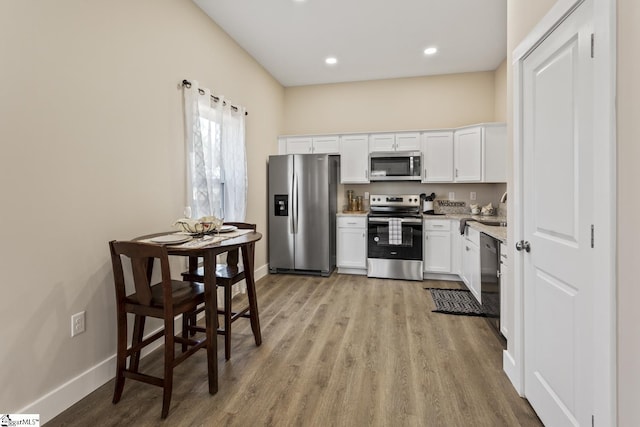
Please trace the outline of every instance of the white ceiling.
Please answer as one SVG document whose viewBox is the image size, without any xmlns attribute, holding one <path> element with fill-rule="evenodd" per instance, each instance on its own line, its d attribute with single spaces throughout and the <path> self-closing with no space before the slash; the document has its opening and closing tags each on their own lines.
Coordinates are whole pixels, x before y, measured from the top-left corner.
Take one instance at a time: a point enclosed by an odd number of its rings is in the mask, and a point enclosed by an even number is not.
<svg viewBox="0 0 640 427">
<path fill-rule="evenodd" d="M 216 0 L 192 0 L 285 87 L 293 86 L 495 70 L 506 57 L 506 0 Z M 440 50 L 434 56 L 423 55 L 424 49 L 433 45 Z M 323 62 L 327 56 L 335 56 L 339 61 L 331 67 Z"/>
</svg>

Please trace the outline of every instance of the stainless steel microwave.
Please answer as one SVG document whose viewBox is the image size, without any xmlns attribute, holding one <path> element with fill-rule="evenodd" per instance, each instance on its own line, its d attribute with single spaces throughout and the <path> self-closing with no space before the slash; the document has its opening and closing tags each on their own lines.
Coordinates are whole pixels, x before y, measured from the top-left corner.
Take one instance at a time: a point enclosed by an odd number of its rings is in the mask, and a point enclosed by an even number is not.
<svg viewBox="0 0 640 427">
<path fill-rule="evenodd" d="M 369 175 L 370 181 L 421 181 L 421 152 L 375 152 L 369 154 L 370 173 Z"/>
</svg>

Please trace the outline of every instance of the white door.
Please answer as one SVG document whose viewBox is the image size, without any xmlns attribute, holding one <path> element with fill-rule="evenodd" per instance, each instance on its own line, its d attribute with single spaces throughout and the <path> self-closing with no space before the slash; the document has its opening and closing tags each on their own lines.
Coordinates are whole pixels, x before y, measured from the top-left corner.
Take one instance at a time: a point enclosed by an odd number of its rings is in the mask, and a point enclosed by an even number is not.
<svg viewBox="0 0 640 427">
<path fill-rule="evenodd" d="M 579 7 L 524 59 L 522 81 L 523 229 L 525 242 L 530 242 L 530 252 L 522 250 L 524 277 L 524 325 L 525 395 L 546 426 L 591 426 L 594 402 L 593 397 L 593 290 L 592 272 L 595 268 L 591 245 L 591 227 L 593 214 L 592 155 L 593 60 L 591 56 L 592 10 L 591 0 L 587 0 Z"/>
</svg>

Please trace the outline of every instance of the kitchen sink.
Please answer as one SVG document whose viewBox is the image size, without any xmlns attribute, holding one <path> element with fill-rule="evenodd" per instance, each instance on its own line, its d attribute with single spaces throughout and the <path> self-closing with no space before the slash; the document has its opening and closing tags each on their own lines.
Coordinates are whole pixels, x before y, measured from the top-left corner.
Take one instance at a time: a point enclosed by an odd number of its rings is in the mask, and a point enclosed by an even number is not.
<svg viewBox="0 0 640 427">
<path fill-rule="evenodd" d="M 481 220 L 476 220 L 476 222 L 478 222 L 481 224 L 489 226 L 494 226 L 505 227 L 507 226 L 507 222 L 505 221 L 501 221 Z"/>
</svg>

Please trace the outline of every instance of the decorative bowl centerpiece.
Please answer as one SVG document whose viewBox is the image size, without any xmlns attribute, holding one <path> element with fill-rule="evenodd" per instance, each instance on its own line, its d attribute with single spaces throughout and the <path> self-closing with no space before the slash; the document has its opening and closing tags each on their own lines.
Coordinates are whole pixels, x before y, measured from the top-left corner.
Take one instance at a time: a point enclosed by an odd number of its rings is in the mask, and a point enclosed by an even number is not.
<svg viewBox="0 0 640 427">
<path fill-rule="evenodd" d="M 223 224 L 223 220 L 214 216 L 206 216 L 198 219 L 182 218 L 179 219 L 174 222 L 173 226 L 178 228 L 181 231 L 192 234 L 206 234 L 213 233 L 220 230 Z"/>
</svg>

